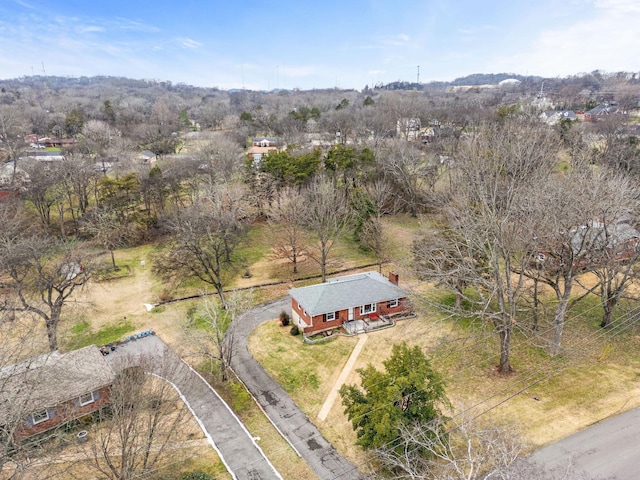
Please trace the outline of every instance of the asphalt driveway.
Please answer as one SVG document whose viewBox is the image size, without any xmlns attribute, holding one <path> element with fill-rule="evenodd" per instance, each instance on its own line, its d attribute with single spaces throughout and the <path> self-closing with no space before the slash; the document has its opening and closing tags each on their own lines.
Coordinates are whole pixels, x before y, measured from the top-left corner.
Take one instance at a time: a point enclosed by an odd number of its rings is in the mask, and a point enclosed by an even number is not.
<svg viewBox="0 0 640 480">
<path fill-rule="evenodd" d="M 227 405 L 207 382 L 190 367 L 186 364 L 157 336 L 152 335 L 122 345 L 105 357 L 115 371 L 144 361 L 146 365 L 151 365 L 154 373 L 172 383 L 179 392 L 204 431 L 209 442 L 219 455 L 233 477 L 240 480 L 283 479 L 266 457 L 244 426 Z"/>
<path fill-rule="evenodd" d="M 236 334 L 237 350 L 232 361 L 232 368 L 265 411 L 271 421 L 292 446 L 307 462 L 320 479 L 327 480 L 331 479 L 350 480 L 360 479 L 361 475 L 354 464 L 342 457 L 322 435 L 316 427 L 287 394 L 267 373 L 248 351 L 247 342 L 251 331 L 265 321 L 276 318 L 282 310 L 289 311 L 291 305 L 289 296 L 276 301 L 254 308 L 238 319 Z"/>
</svg>

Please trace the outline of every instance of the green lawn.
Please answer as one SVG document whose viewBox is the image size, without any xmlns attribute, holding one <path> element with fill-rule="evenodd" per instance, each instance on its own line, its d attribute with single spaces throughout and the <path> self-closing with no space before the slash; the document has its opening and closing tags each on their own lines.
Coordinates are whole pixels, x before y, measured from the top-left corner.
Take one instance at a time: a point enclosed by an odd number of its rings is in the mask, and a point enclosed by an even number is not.
<svg viewBox="0 0 640 480">
<path fill-rule="evenodd" d="M 69 335 L 65 336 L 61 342 L 65 350 L 71 350 L 81 348 L 92 344 L 99 345 L 103 345 L 121 340 L 128 334 L 132 333 L 136 330 L 136 326 L 126 319 L 122 319 L 113 323 L 107 324 L 96 331 L 93 330 L 89 322 L 84 320 L 71 327 Z"/>
</svg>

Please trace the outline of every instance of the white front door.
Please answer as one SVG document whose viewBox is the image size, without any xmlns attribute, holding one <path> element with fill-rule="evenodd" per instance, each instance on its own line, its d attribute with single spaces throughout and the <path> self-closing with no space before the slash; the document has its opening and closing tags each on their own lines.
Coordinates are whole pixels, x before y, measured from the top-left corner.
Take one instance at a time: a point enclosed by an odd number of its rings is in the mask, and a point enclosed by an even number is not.
<svg viewBox="0 0 640 480">
<path fill-rule="evenodd" d="M 348 321 L 350 321 L 354 320 L 354 308 L 352 307 L 351 306 L 348 310 Z"/>
</svg>

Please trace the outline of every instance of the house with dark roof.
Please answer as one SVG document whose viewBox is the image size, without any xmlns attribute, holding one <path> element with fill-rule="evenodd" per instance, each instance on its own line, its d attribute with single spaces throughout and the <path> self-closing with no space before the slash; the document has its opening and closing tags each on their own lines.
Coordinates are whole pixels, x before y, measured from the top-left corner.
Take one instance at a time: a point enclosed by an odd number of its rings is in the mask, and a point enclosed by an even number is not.
<svg viewBox="0 0 640 480">
<path fill-rule="evenodd" d="M 153 152 L 149 150 L 144 150 L 137 155 L 134 159 L 137 163 L 143 164 L 147 164 L 152 165 L 156 163 L 158 155 Z"/>
<path fill-rule="evenodd" d="M 614 105 L 606 103 L 605 104 L 601 104 L 586 112 L 585 111 L 584 122 L 595 122 L 601 119 L 614 114 L 620 115 L 624 113 Z"/>
<path fill-rule="evenodd" d="M 388 278 L 374 271 L 333 278 L 324 283 L 288 290 L 292 303 L 292 321 L 304 334 L 317 333 L 343 327 L 350 331 L 348 327 L 351 322 L 360 322 L 365 324 L 405 313 L 410 309 L 407 292 L 398 286 L 398 274 L 390 273 Z"/>
<path fill-rule="evenodd" d="M 115 379 L 115 373 L 103 357 L 97 346 L 93 345 L 66 353 L 55 352 L 27 360 L 17 364 L 0 368 L 0 431 L 13 436 L 16 441 L 42 433 L 92 413 L 110 404 L 110 389 Z"/>
</svg>

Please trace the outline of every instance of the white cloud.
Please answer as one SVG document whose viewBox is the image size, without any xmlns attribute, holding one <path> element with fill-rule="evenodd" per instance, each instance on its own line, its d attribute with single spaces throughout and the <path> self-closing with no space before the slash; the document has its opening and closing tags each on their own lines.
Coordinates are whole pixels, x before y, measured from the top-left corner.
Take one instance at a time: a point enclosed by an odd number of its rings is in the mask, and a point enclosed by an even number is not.
<svg viewBox="0 0 640 480">
<path fill-rule="evenodd" d="M 316 74 L 318 70 L 316 66 L 297 66 L 292 67 L 280 67 L 279 72 L 287 77 L 291 77 L 295 78 L 304 77 L 310 76 Z"/>
<path fill-rule="evenodd" d="M 89 25 L 85 26 L 81 26 L 77 28 L 80 33 L 82 33 L 105 32 L 107 30 L 103 27 L 102 27 L 94 25 Z"/>
<path fill-rule="evenodd" d="M 16 3 L 21 6 L 28 9 L 35 9 L 35 7 L 29 3 L 23 0 L 15 0 Z"/>
<path fill-rule="evenodd" d="M 404 33 L 401 33 L 396 35 L 390 36 L 380 37 L 377 39 L 379 43 L 383 45 L 383 46 L 400 47 L 404 46 L 410 42 L 410 36 Z"/>
<path fill-rule="evenodd" d="M 116 17 L 116 27 L 122 30 L 128 31 L 132 31 L 144 33 L 153 33 L 160 32 L 159 28 L 149 24 L 142 22 L 120 17 Z"/>
<path fill-rule="evenodd" d="M 180 44 L 183 48 L 187 48 L 192 49 L 197 48 L 202 46 L 202 43 L 196 41 L 190 38 L 186 37 L 182 38 L 177 39 Z"/>
<path fill-rule="evenodd" d="M 517 71 L 521 72 L 525 69 L 531 73 L 547 76 L 560 76 L 591 71 L 598 69 L 613 72 L 622 70 L 633 71 L 640 68 L 640 50 L 638 46 L 638 35 L 636 25 L 640 24 L 640 4 L 635 0 L 596 0 L 594 4 L 595 9 L 592 15 L 553 29 L 542 30 L 526 50 L 510 56 L 500 57 L 487 67 L 495 71 Z"/>
</svg>

